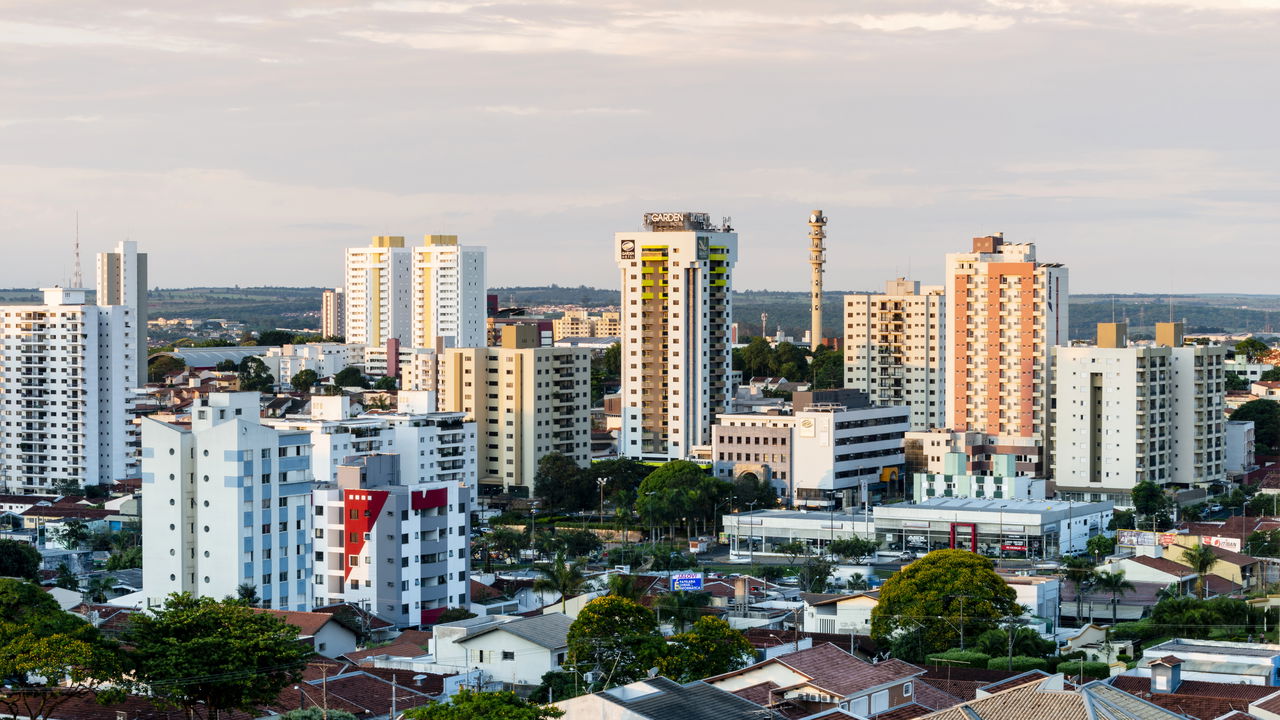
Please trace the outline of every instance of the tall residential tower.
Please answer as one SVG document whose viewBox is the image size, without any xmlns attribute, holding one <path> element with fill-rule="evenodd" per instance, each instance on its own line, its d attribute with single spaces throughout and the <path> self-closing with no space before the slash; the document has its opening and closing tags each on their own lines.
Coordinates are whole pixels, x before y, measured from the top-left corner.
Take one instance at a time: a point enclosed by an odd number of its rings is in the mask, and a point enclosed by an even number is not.
<svg viewBox="0 0 1280 720">
<path fill-rule="evenodd" d="M 113 252 L 99 253 L 97 257 L 97 284 L 96 303 L 101 306 L 129 306 L 134 308 L 134 321 L 136 325 L 130 339 L 134 365 L 137 371 L 137 386 L 142 387 L 147 381 L 148 335 L 147 331 L 148 313 L 147 291 L 148 277 L 148 254 L 137 252 L 137 243 L 133 241 L 121 241 Z"/>
<path fill-rule="evenodd" d="M 728 378 L 731 368 L 729 328 L 731 317 L 731 271 L 737 259 L 737 234 L 727 225 L 714 225 L 706 213 L 676 212 L 644 214 L 644 231 L 615 234 L 615 258 L 621 271 L 622 355 L 622 429 L 620 452 L 623 456 L 660 460 L 688 457 L 694 446 L 711 444 L 714 416 L 724 410 L 729 396 Z"/>
</svg>

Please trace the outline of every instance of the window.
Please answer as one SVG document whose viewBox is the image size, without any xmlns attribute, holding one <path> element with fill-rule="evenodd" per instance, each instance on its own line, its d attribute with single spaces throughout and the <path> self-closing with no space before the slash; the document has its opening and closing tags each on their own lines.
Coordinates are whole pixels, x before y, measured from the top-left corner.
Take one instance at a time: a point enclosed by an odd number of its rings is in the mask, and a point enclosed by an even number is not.
<svg viewBox="0 0 1280 720">
<path fill-rule="evenodd" d="M 508 651 L 504 650 L 502 653 L 502 661 L 515 661 L 515 651 Z"/>
</svg>

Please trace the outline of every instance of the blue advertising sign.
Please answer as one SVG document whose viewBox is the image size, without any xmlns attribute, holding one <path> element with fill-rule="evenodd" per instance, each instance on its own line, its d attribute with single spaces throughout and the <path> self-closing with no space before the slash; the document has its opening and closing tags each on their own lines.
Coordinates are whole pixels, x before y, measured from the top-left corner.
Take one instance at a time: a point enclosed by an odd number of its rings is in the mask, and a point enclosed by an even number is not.
<svg viewBox="0 0 1280 720">
<path fill-rule="evenodd" d="M 703 585 L 703 573 L 683 572 L 685 573 L 676 573 L 671 576 L 670 587 L 671 591 L 697 591 L 702 589 Z"/>
</svg>

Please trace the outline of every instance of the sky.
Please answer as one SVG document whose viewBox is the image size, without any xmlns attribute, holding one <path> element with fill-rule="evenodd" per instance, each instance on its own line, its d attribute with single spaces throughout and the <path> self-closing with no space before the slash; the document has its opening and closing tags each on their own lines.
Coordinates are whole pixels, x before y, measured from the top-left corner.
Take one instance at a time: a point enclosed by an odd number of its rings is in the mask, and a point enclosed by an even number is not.
<svg viewBox="0 0 1280 720">
<path fill-rule="evenodd" d="M 807 216 L 819 208 L 829 216 L 827 289 L 870 289 L 899 274 L 941 283 L 944 253 L 966 251 L 972 237 L 1002 231 L 1010 242 L 1036 242 L 1040 260 L 1068 264 L 1073 292 L 1275 292 L 1280 216 L 1280 0 L 883 0 L 584 1 L 454 2 L 448 0 L 312 1 L 0 2 L 0 250 L 0 288 L 65 283 L 70 276 L 77 214 L 87 279 L 94 254 L 128 238 L 150 253 L 153 286 L 340 284 L 343 247 L 365 245 L 371 235 L 459 234 L 463 243 L 488 246 L 488 284 L 618 287 L 611 251 L 614 231 L 638 229 L 645 211 L 702 211 L 731 220 L 741 235 L 737 288 L 807 289 Z"/>
</svg>

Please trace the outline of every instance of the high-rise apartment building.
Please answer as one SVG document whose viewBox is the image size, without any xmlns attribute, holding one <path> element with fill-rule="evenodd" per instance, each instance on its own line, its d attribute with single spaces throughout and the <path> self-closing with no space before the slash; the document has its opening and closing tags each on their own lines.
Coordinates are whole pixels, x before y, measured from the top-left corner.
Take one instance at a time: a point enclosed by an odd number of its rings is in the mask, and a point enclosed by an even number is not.
<svg viewBox="0 0 1280 720">
<path fill-rule="evenodd" d="M 348 249 L 346 257 L 345 308 L 346 342 L 367 345 L 385 345 L 388 340 L 397 340 L 403 346 L 436 347 L 438 337 L 444 346 L 469 347 L 484 345 L 486 332 L 485 248 L 459 245 L 455 235 L 428 235 L 421 247 L 407 247 L 403 236 L 377 236 L 370 247 Z"/>
<path fill-rule="evenodd" d="M 322 294 L 321 325 L 321 334 L 323 338 L 342 337 L 345 332 L 345 292 L 343 288 L 325 289 Z"/>
<path fill-rule="evenodd" d="M 623 456 L 657 460 L 689 457 L 694 447 L 710 445 L 715 415 L 724 410 L 731 394 L 728 379 L 731 369 L 729 338 L 732 269 L 737 259 L 737 235 L 730 227 L 713 225 L 707 213 L 649 213 L 644 216 L 644 231 L 615 234 L 615 259 L 621 271 L 622 359 L 622 430 L 619 451 Z"/>
<path fill-rule="evenodd" d="M 844 387 L 863 391 L 874 405 L 910 406 L 912 431 L 945 426 L 946 381 L 944 355 L 946 312 L 944 289 L 939 286 L 921 286 L 919 282 L 898 278 L 887 283 L 884 294 L 851 294 L 844 297 L 844 336 L 845 354 Z"/>
<path fill-rule="evenodd" d="M 43 304 L 0 306 L 0 454 L 0 477 L 9 492 L 48 492 L 59 483 L 105 484 L 136 475 L 137 469 L 130 447 L 136 431 L 129 418 L 138 378 L 137 332 L 141 322 L 133 305 L 89 305 L 83 289 L 43 288 Z"/>
<path fill-rule="evenodd" d="M 1057 347 L 1053 388 L 1054 408 L 1053 468 L 1055 485 L 1061 498 L 1089 501 L 1111 500 L 1121 507 L 1131 506 L 1131 491 L 1138 482 L 1148 481 L 1177 490 L 1225 481 L 1224 361 L 1226 346 L 1183 346 L 1180 323 L 1158 323 L 1156 345 L 1129 346 L 1126 323 L 1099 323 L 1096 347 Z"/>
<path fill-rule="evenodd" d="M 401 461 L 394 455 L 374 454 L 343 460 L 336 468 L 335 480 L 319 484 L 314 491 L 314 605 L 319 606 L 350 602 L 404 627 L 434 623 L 448 607 L 469 608 L 469 493 L 466 487 L 454 482 L 430 482 L 401 477 Z"/>
<path fill-rule="evenodd" d="M 485 248 L 459 245 L 456 235 L 427 235 L 422 246 L 412 248 L 412 347 L 436 347 L 438 337 L 448 347 L 480 347 L 486 344 L 486 319 Z"/>
<path fill-rule="evenodd" d="M 148 329 L 148 254 L 137 252 L 137 243 L 133 241 L 120 241 L 114 252 L 101 253 L 97 254 L 97 281 L 96 304 L 103 306 L 129 306 L 134 308 L 135 328 L 131 334 L 133 362 L 137 373 L 137 388 L 147 383 Z"/>
<path fill-rule="evenodd" d="M 235 596 L 241 584 L 254 587 L 264 607 L 288 610 L 310 610 L 312 594 L 312 478 L 309 432 L 269 428 L 259 421 L 259 393 L 214 393 L 196 401 L 189 427 L 142 418 L 142 494 L 144 587 L 149 604 L 161 604 L 169 593 L 180 592 L 212 597 Z"/>
<path fill-rule="evenodd" d="M 947 379 L 946 424 L 951 430 L 980 432 L 995 436 L 1046 439 L 1049 419 L 1047 390 L 1054 346 L 1068 339 L 1068 270 L 1062 265 L 1037 262 L 1034 244 L 1007 244 L 1001 235 L 974 238 L 972 252 L 947 254 L 946 267 L 945 371 Z"/>
<path fill-rule="evenodd" d="M 411 336 L 411 274 L 412 256 L 402 236 L 376 236 L 369 247 L 347 248 L 345 259 L 345 340 L 349 343 L 367 345 L 384 345 L 389 339 L 408 340 Z"/>
<path fill-rule="evenodd" d="M 590 460 L 590 354 L 588 350 L 537 347 L 536 329 L 528 326 L 504 327 L 501 347 L 447 348 L 440 354 L 438 364 L 438 406 L 441 411 L 462 412 L 475 421 L 481 495 L 502 492 L 530 493 L 539 460 L 548 453 L 559 452 L 585 467 Z"/>
</svg>

